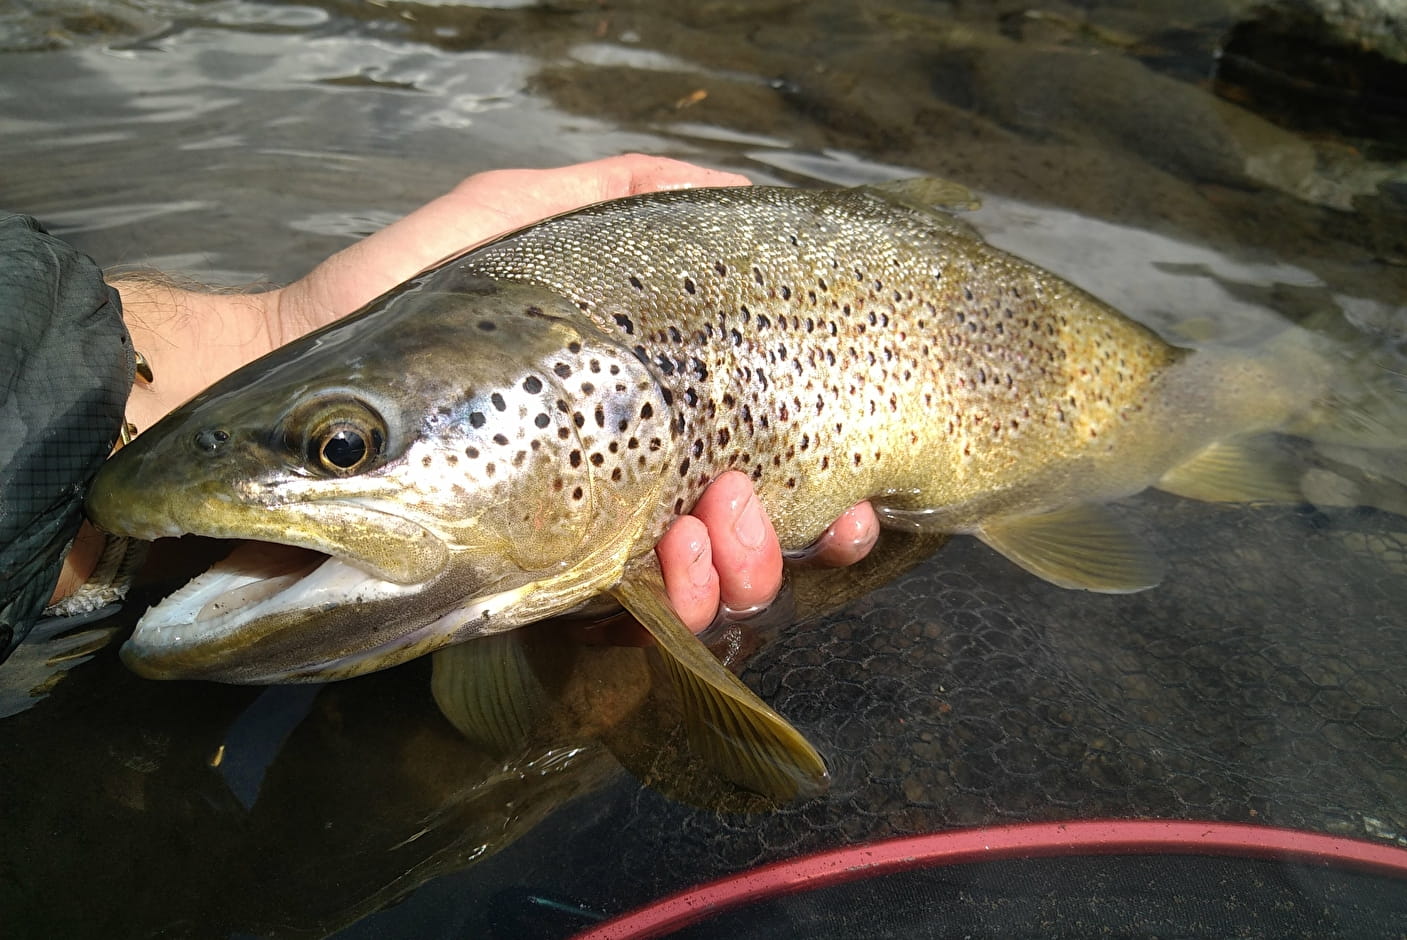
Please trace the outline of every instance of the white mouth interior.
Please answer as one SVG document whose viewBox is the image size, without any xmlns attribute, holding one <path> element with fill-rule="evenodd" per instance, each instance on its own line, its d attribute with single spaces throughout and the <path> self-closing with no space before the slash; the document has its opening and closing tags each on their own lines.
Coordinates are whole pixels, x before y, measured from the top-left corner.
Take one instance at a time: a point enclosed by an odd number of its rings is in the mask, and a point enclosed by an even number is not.
<svg viewBox="0 0 1407 940">
<path fill-rule="evenodd" d="M 402 585 L 383 581 L 339 559 L 306 549 L 264 542 L 242 542 L 231 554 L 150 609 L 140 620 L 133 640 L 142 646 L 188 644 L 228 634 L 242 624 L 262 617 L 331 604 L 359 603 L 416 593 L 422 585 Z"/>
</svg>

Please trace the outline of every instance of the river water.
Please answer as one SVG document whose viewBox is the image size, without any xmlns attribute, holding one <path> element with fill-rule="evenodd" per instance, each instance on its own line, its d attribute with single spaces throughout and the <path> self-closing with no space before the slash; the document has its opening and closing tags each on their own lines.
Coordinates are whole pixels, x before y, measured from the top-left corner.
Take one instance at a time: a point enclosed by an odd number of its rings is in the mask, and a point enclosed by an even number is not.
<svg viewBox="0 0 1407 940">
<path fill-rule="evenodd" d="M 0 909 L 3 936 L 558 936 L 708 878 L 807 852 L 900 835 L 1015 822 L 1134 817 L 1263 823 L 1407 847 L 1407 538 L 1402 451 L 1300 445 L 1307 503 L 1294 507 L 1206 505 L 1148 493 L 1120 507 L 1169 562 L 1162 586 L 1128 598 L 1075 594 L 1036 582 L 971 540 L 958 539 L 884 586 L 797 625 L 743 631 L 744 679 L 811 738 L 832 764 L 831 795 L 803 806 L 753 814 L 701 783 L 666 722 L 642 717 L 651 675 L 634 653 L 585 652 L 555 731 L 510 757 L 474 751 L 433 710 L 424 662 L 327 687 L 255 689 L 138 680 L 114 655 L 132 614 L 76 635 L 36 637 L 0 673 Z M 1228 2 L 1060 3 L 798 0 L 460 2 L 34 2 L 0 4 L 0 207 L 31 214 L 107 266 L 144 265 L 218 285 L 282 282 L 481 169 L 562 164 L 639 149 L 745 173 L 756 181 L 817 186 L 936 174 L 971 186 L 985 202 L 969 219 L 994 242 L 1049 267 L 1180 342 L 1252 345 L 1290 321 L 1326 322 L 1386 377 L 1401 371 L 1407 291 L 1407 139 L 1400 123 L 1347 119 L 1382 104 L 1339 98 L 1294 122 L 1258 84 L 1228 80 L 1224 45 L 1242 7 Z M 1275 890 L 1306 911 L 1305 933 L 1348 932 L 1360 915 L 1406 930 L 1402 906 L 1365 913 L 1352 883 L 1287 865 L 1236 897 L 1245 908 Z M 947 906 L 893 935 L 983 929 Z M 1178 934 L 1177 908 L 1147 901 L 1142 927 Z M 1092 910 L 1112 887 L 1096 878 L 1081 887 Z"/>
</svg>

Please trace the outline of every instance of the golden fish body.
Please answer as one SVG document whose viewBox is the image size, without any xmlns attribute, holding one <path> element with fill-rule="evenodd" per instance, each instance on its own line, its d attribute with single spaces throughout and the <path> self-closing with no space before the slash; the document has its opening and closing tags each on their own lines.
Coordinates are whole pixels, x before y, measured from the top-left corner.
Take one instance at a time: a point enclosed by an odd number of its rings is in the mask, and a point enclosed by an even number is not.
<svg viewBox="0 0 1407 940">
<path fill-rule="evenodd" d="M 803 739 L 709 656 L 669 610 L 651 549 L 664 528 L 723 470 L 749 472 L 786 548 L 802 550 L 847 506 L 871 498 L 887 524 L 976 535 L 1028 569 L 1059 584 L 1108 591 L 1138 590 L 1157 581 L 1157 562 L 1095 505 L 1154 485 L 1213 497 L 1249 467 L 1232 438 L 1281 426 L 1312 403 L 1320 380 L 1312 357 L 1241 357 L 1175 348 L 1075 286 L 990 246 L 933 203 L 950 202 L 951 188 L 928 180 L 836 191 L 753 188 L 670 191 L 599 204 L 534 225 L 448 261 L 389 293 L 351 317 L 277 351 L 224 380 L 124 448 L 97 477 L 88 511 L 104 529 L 143 538 L 191 533 L 295 545 L 327 554 L 293 572 L 260 563 L 218 567 L 146 614 L 123 655 L 147 675 L 263 682 L 331 678 L 365 672 L 571 609 L 609 591 L 653 631 L 684 697 L 703 716 L 695 730 L 707 757 L 756 790 L 806 793 L 825 768 Z"/>
</svg>

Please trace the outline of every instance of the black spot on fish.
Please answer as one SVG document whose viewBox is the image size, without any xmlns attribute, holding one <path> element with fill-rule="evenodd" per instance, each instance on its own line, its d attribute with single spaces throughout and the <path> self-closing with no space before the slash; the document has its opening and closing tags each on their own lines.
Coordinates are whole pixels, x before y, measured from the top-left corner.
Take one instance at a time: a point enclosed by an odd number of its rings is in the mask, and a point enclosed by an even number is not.
<svg viewBox="0 0 1407 940">
<path fill-rule="evenodd" d="M 496 324 L 492 321 L 488 320 L 481 320 L 476 324 L 478 329 L 485 332 L 491 332 L 496 330 L 497 328 Z"/>
<path fill-rule="evenodd" d="M 632 319 L 628 316 L 622 313 L 618 313 L 613 315 L 616 324 L 622 328 L 627 335 L 633 335 L 635 331 L 635 326 Z"/>
<path fill-rule="evenodd" d="M 590 463 L 594 466 L 599 467 L 604 464 L 604 455 L 598 452 L 593 452 L 590 458 Z"/>
<path fill-rule="evenodd" d="M 592 395 L 595 390 L 594 384 L 589 382 L 583 382 L 581 386 L 581 392 L 585 395 Z"/>
<path fill-rule="evenodd" d="M 556 363 L 553 368 L 553 372 L 560 378 L 566 378 L 570 376 L 572 371 L 569 365 L 565 363 Z"/>
<path fill-rule="evenodd" d="M 661 394 L 666 406 L 672 406 L 674 398 L 673 393 L 669 388 L 661 388 Z"/>
<path fill-rule="evenodd" d="M 522 383 L 524 390 L 532 394 L 537 394 L 542 390 L 543 386 L 541 380 L 534 376 L 529 376 Z"/>
<path fill-rule="evenodd" d="M 571 498 L 574 500 L 581 500 L 585 494 L 582 487 L 578 486 L 572 491 Z"/>
<path fill-rule="evenodd" d="M 643 285 L 639 278 L 633 275 L 630 275 L 628 280 L 632 287 L 636 288 L 638 290 L 643 290 Z"/>
<path fill-rule="evenodd" d="M 691 462 L 689 458 L 685 458 L 681 463 L 679 469 L 679 475 L 682 477 L 687 477 Z"/>
<path fill-rule="evenodd" d="M 578 428 L 582 428 L 585 423 L 585 416 L 580 412 L 575 412 L 573 415 L 573 424 Z"/>
<path fill-rule="evenodd" d="M 617 467 L 612 470 L 611 479 L 614 482 L 619 482 L 622 478 L 622 473 L 621 468 Z"/>
<path fill-rule="evenodd" d="M 495 443 L 501 446 L 505 446 L 508 444 L 508 440 L 506 436 L 502 434 L 496 434 L 493 439 Z"/>
<path fill-rule="evenodd" d="M 471 426 L 476 429 L 484 426 L 486 422 L 486 417 L 480 412 L 476 411 L 470 413 L 469 418 Z"/>
<path fill-rule="evenodd" d="M 684 281 L 684 290 L 691 295 L 696 293 L 696 286 L 694 282 L 691 278 L 686 277 Z"/>
<path fill-rule="evenodd" d="M 714 267 L 716 273 L 721 277 L 726 277 L 728 272 L 727 267 L 720 261 L 716 261 Z"/>
<path fill-rule="evenodd" d="M 534 419 L 534 424 L 541 429 L 545 429 L 550 423 L 550 417 L 545 413 L 539 413 Z"/>
<path fill-rule="evenodd" d="M 576 354 L 580 353 L 582 348 L 581 343 L 574 340 L 568 343 L 568 348 L 569 352 Z"/>
<path fill-rule="evenodd" d="M 598 427 L 605 427 L 605 415 L 603 406 L 597 405 L 594 411 L 594 418 Z"/>
<path fill-rule="evenodd" d="M 476 459 L 481 455 L 478 449 L 472 446 L 465 447 L 465 455 L 471 459 Z"/>
<path fill-rule="evenodd" d="M 543 310 L 539 307 L 535 305 L 530 305 L 525 308 L 525 314 L 532 317 L 540 317 L 544 316 Z"/>
<path fill-rule="evenodd" d="M 569 456 L 569 462 L 572 467 L 576 468 L 580 466 L 582 462 L 582 454 L 580 450 L 573 450 Z"/>
<path fill-rule="evenodd" d="M 491 402 L 496 410 L 501 411 L 506 411 L 506 403 L 502 395 L 495 391 L 491 396 Z"/>
</svg>

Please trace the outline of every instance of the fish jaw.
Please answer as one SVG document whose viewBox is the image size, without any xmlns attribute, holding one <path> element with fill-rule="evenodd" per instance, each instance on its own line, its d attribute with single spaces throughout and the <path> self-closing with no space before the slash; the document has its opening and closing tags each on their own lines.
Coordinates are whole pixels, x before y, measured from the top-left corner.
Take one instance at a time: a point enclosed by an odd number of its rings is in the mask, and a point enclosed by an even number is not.
<svg viewBox="0 0 1407 940">
<path fill-rule="evenodd" d="M 466 597 L 466 586 L 483 577 L 463 560 L 427 584 L 403 585 L 374 578 L 342 560 L 281 545 L 247 542 L 226 559 L 147 611 L 121 652 L 125 663 L 143 677 L 159 679 L 200 679 L 247 684 L 321 682 L 352 677 L 394 666 L 465 640 L 505 631 L 576 608 L 618 583 L 627 557 L 627 543 L 606 547 L 565 570 L 524 573 L 484 587 Z"/>
<path fill-rule="evenodd" d="M 120 652 L 126 665 L 147 678 L 200 678 L 239 682 L 285 681 L 295 671 L 317 665 L 314 659 L 327 659 L 327 653 L 297 655 L 296 633 L 287 633 L 288 623 L 307 624 L 325 613 L 330 604 L 350 602 L 361 611 L 422 593 L 426 585 L 407 585 L 376 578 L 342 560 L 293 547 L 254 542 L 238 547 L 233 554 L 148 610 Z M 283 646 L 284 652 L 273 657 L 261 648 Z"/>
</svg>

